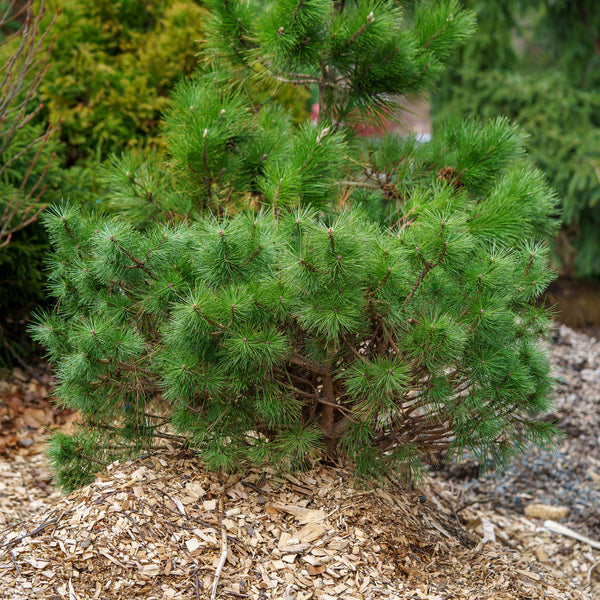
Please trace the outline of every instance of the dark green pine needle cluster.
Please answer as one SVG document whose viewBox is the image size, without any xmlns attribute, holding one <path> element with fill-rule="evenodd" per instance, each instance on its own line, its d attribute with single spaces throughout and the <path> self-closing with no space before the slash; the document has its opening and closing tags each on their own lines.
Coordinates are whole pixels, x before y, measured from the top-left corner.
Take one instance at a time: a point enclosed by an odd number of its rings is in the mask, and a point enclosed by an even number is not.
<svg viewBox="0 0 600 600">
<path fill-rule="evenodd" d="M 251 463 L 295 470 L 324 457 L 347 460 L 366 479 L 397 473 L 411 480 L 425 465 L 470 451 L 485 465 L 502 466 L 530 443 L 549 445 L 555 430 L 538 416 L 549 408 L 551 389 L 548 362 L 539 340 L 548 327 L 548 313 L 534 302 L 552 279 L 545 239 L 555 231 L 555 199 L 540 173 L 528 167 L 519 130 L 504 121 L 451 123 L 428 144 L 390 136 L 375 140 L 357 140 L 341 120 L 351 105 L 327 104 L 331 99 L 352 98 L 352 111 L 363 102 L 368 116 L 379 91 L 409 90 L 422 69 L 438 70 L 436 59 L 469 29 L 470 17 L 451 3 L 439 4 L 455 12 L 414 17 L 412 29 L 396 40 L 399 14 L 394 3 L 381 1 L 336 2 L 283 0 L 269 3 L 219 2 L 214 7 L 216 45 L 256 75 L 283 77 L 284 68 L 305 68 L 327 81 L 336 72 L 342 95 L 320 96 L 329 112 L 326 120 L 293 128 L 288 117 L 274 106 L 253 106 L 241 86 L 215 71 L 178 86 L 166 124 L 170 161 L 141 164 L 125 157 L 114 162 L 112 192 L 127 208 L 122 214 L 87 216 L 65 202 L 45 214 L 44 220 L 55 250 L 50 262 L 50 292 L 58 300 L 54 310 L 39 314 L 31 330 L 57 367 L 59 403 L 82 412 L 86 426 L 74 436 L 55 435 L 51 449 L 61 484 L 69 489 L 89 480 L 105 461 L 160 444 L 184 443 L 200 452 L 208 467 L 232 470 Z M 375 57 L 396 56 L 370 75 L 379 81 L 361 96 L 362 75 L 352 80 L 352 69 L 364 69 L 370 51 Z M 256 19 L 248 7 L 267 7 Z"/>
</svg>

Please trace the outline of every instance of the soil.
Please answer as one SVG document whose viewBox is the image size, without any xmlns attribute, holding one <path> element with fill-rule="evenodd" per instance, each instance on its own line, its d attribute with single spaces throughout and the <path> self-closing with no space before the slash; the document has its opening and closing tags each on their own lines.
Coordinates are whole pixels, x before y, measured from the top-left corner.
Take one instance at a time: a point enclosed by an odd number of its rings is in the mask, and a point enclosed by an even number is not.
<svg viewBox="0 0 600 600">
<path fill-rule="evenodd" d="M 600 339 L 600 281 L 590 281 L 565 277 L 560 277 L 550 285 L 546 294 L 547 305 L 554 307 L 556 312 L 555 317 L 559 322 L 573 328 L 581 330 L 589 335 Z"/>
</svg>

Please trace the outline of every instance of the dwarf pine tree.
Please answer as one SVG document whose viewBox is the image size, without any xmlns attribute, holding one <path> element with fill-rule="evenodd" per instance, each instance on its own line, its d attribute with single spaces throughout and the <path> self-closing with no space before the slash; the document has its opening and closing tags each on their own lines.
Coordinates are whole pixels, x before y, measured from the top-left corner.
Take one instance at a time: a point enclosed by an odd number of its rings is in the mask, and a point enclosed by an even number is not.
<svg viewBox="0 0 600 600">
<path fill-rule="evenodd" d="M 399 94 L 424 91 L 436 80 L 451 49 L 463 42 L 473 27 L 473 17 L 451 1 L 420 3 L 405 24 L 397 3 L 385 0 L 274 0 L 269 2 L 222 0 L 212 3 L 211 67 L 177 87 L 165 123 L 170 155 L 166 162 L 118 158 L 108 176 L 108 200 L 121 205 L 122 211 L 88 217 L 64 202 L 43 217 L 55 250 L 50 263 L 50 291 L 57 299 L 56 309 L 39 315 L 31 330 L 56 365 L 58 403 L 81 412 L 82 429 L 71 436 L 57 434 L 50 444 L 60 484 L 69 489 L 87 481 L 106 461 L 161 444 L 181 443 L 198 451 L 208 468 L 230 470 L 253 464 L 297 469 L 324 458 L 348 461 L 366 479 L 396 472 L 410 480 L 425 464 L 471 452 L 485 465 L 501 466 L 530 443 L 550 445 L 554 429 L 539 416 L 549 407 L 551 391 L 548 362 L 539 342 L 550 320 L 535 302 L 552 278 L 545 239 L 555 231 L 555 198 L 541 174 L 528 166 L 520 130 L 504 121 L 450 123 L 428 143 L 389 135 L 372 140 L 354 136 L 352 126 L 392 115 Z M 246 76 L 318 87 L 320 119 L 296 127 L 278 106 L 256 102 L 247 92 Z"/>
</svg>

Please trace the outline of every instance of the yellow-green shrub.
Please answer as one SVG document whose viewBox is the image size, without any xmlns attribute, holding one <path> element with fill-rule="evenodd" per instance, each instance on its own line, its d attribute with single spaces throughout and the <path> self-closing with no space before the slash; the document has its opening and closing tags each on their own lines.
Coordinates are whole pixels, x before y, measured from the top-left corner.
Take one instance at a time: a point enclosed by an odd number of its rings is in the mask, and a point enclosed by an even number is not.
<svg viewBox="0 0 600 600">
<path fill-rule="evenodd" d="M 158 121 L 167 103 L 170 90 L 177 80 L 195 70 L 205 15 L 204 9 L 195 0 L 50 0 L 48 10 L 53 13 L 60 5 L 62 12 L 55 28 L 56 38 L 51 72 L 42 86 L 50 121 L 64 119 L 62 137 L 69 147 L 67 164 L 102 160 L 112 153 L 130 148 L 160 145 Z"/>
</svg>

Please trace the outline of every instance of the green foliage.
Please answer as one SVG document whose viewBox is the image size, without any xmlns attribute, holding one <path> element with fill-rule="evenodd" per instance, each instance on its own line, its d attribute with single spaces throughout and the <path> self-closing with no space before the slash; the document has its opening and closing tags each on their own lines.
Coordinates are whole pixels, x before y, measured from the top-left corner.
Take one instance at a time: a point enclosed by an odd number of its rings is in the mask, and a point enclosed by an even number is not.
<svg viewBox="0 0 600 600">
<path fill-rule="evenodd" d="M 4 65 L 13 56 L 21 56 L 2 84 L 0 114 L 11 108 L 11 113 L 0 119 L 0 146 L 2 150 L 0 173 L 0 216 L 10 213 L 8 206 L 17 206 L 31 195 L 23 207 L 30 210 L 23 222 L 43 208 L 41 200 L 50 203 L 64 197 L 94 206 L 98 191 L 97 174 L 100 162 L 112 153 L 128 147 L 160 146 L 158 119 L 167 104 L 169 91 L 177 79 L 192 72 L 197 65 L 198 38 L 202 36 L 203 9 L 194 1 L 142 2 L 126 0 L 115 2 L 99 2 L 88 0 L 35 1 L 35 15 L 43 5 L 46 15 L 38 36 L 38 19 L 33 19 L 25 47 L 32 55 L 24 55 L 21 34 L 1 38 L 0 64 Z M 42 275 L 44 255 L 48 248 L 48 241 L 41 228 L 29 227 L 12 235 L 11 244 L 0 250 L 0 307 L 18 319 L 24 317 L 34 303 L 43 299 Z M 5 242 L 4 231 L 19 225 L 20 210 L 9 223 L 0 225 L 0 243 Z M 55 125 L 64 119 L 59 135 L 43 137 L 50 123 Z M 40 83 L 38 74 L 43 73 L 51 45 L 50 71 Z M 7 104 L 11 89 L 20 90 L 17 96 Z M 62 11 L 56 23 L 50 27 L 59 7 Z M 27 97 L 25 113 L 17 109 Z M 3 146 L 10 136 L 10 144 Z"/>
<path fill-rule="evenodd" d="M 81 433 L 71 436 L 57 432 L 50 439 L 47 453 L 57 473 L 57 484 L 64 489 L 74 489 L 85 485 L 93 481 L 99 469 L 110 463 L 103 463 L 94 458 L 94 454 L 98 452 L 99 447 L 94 435 Z M 114 460 L 120 457 L 119 453 L 109 452 L 105 447 L 104 451 L 105 457 Z"/>
<path fill-rule="evenodd" d="M 97 193 L 96 172 L 100 163 L 112 155 L 119 155 L 123 152 L 165 148 L 160 129 L 160 120 L 169 100 L 169 95 L 176 81 L 195 72 L 199 65 L 198 55 L 206 35 L 205 26 L 208 17 L 201 0 L 153 0 L 149 2 L 140 0 L 47 0 L 48 9 L 51 13 L 60 7 L 61 12 L 57 22 L 51 72 L 41 88 L 45 101 L 47 119 L 53 122 L 63 119 L 61 136 L 67 147 L 66 163 L 68 167 L 88 168 L 94 184 L 73 198 L 90 201 L 90 188 Z M 294 98 L 287 89 L 281 91 L 281 97 L 296 108 L 302 107 L 297 116 L 303 113 L 307 95 L 299 90 Z"/>
<path fill-rule="evenodd" d="M 60 7 L 61 13 L 42 47 L 38 61 L 30 60 L 32 66 L 43 64 L 44 51 L 52 44 L 51 70 L 39 89 L 44 106 L 32 121 L 19 131 L 9 147 L 4 150 L 1 163 L 8 165 L 6 172 L 0 168 L 0 214 L 4 214 L 7 201 L 31 191 L 47 164 L 52 163 L 44 178 L 45 202 L 52 203 L 63 197 L 78 202 L 92 210 L 96 209 L 101 198 L 103 207 L 122 210 L 134 222 L 146 223 L 157 218 L 168 218 L 159 208 L 149 215 L 142 203 L 127 203 L 132 187 L 147 198 L 149 189 L 160 195 L 164 189 L 155 189 L 156 171 L 164 173 L 160 151 L 164 149 L 160 120 L 175 82 L 197 70 L 207 14 L 199 0 L 140 1 L 45 0 L 46 18 L 41 29 L 46 29 Z M 42 298 L 42 262 L 49 243 L 41 231 L 28 229 L 13 236 L 14 246 L 0 250 L 0 307 L 19 311 Z M 279 85 L 277 99 L 291 109 L 296 120 L 306 117 L 307 90 Z M 136 173 L 136 183 L 111 181 L 111 197 L 103 198 L 100 190 L 104 182 L 104 169 L 100 164 L 110 158 L 125 173 L 129 170 Z M 26 145 L 43 134 L 49 123 L 61 121 L 60 138 L 26 149 Z M 1 38 L 0 59 L 2 65 L 19 47 L 20 37 Z M 167 184 L 162 185 L 169 188 L 169 203 L 179 215 L 190 211 L 189 200 L 175 195 Z M 23 194 L 19 190 L 39 145 L 42 150 L 34 164 Z M 13 121 L 9 119 L 0 124 L 0 141 L 12 131 Z M 258 104 L 273 86 L 262 86 Z M 37 10 L 43 2 L 38 0 L 35 4 Z M 17 74 L 27 69 L 12 69 Z M 5 80 L 2 95 L 9 85 Z M 0 226 L 0 244 L 4 240 Z M 43 188 L 40 183 L 34 196 Z M 22 151 L 21 157 L 11 162 Z"/>
<path fill-rule="evenodd" d="M 44 207 L 43 200 L 52 201 L 58 198 L 49 180 L 58 179 L 60 171 L 54 156 L 59 147 L 53 135 L 56 127 L 37 124 L 35 120 L 43 106 L 36 94 L 48 66 L 49 54 L 43 47 L 49 33 L 40 30 L 42 15 L 38 12 L 32 12 L 28 3 L 3 2 L 0 6 L 0 156 L 0 334 L 3 342 L 0 354 L 0 364 L 9 366 L 24 348 L 11 324 L 20 321 L 31 308 L 31 304 L 42 299 L 41 274 L 43 254 L 49 247 L 42 227 L 34 227 L 38 216 Z"/>
<path fill-rule="evenodd" d="M 118 153 L 127 148 L 159 147 L 158 125 L 161 114 L 167 104 L 168 94 L 176 80 L 193 71 L 197 65 L 198 40 L 204 35 L 202 28 L 205 13 L 199 3 L 192 0 L 169 0 L 165 2 L 132 0 L 107 1 L 71 0 L 59 3 L 54 0 L 47 6 L 51 12 L 60 6 L 62 11 L 56 26 L 57 32 L 50 75 L 42 87 L 50 121 L 64 120 L 61 137 L 69 147 L 68 164 L 79 164 L 102 160 L 112 153 Z"/>
<path fill-rule="evenodd" d="M 39 313 L 30 331 L 57 364 L 59 404 L 79 410 L 86 420 L 77 441 L 56 437 L 52 448 L 64 488 L 79 486 L 78 455 L 85 475 L 116 455 L 135 453 L 168 439 L 195 447 L 209 467 L 229 471 L 251 464 L 300 469 L 326 456 L 353 462 L 359 476 L 368 479 L 395 473 L 414 480 L 426 464 L 472 452 L 486 465 L 503 466 L 529 443 L 550 444 L 555 429 L 537 416 L 549 407 L 551 387 L 548 360 L 538 341 L 550 322 L 548 313 L 534 303 L 552 278 L 545 239 L 556 231 L 555 196 L 525 157 L 522 133 L 502 118 L 491 122 L 453 121 L 429 144 L 391 137 L 360 141 L 337 118 L 346 113 L 351 98 L 362 98 L 360 118 L 371 113 L 405 77 L 409 89 L 425 84 L 428 67 L 442 63 L 448 48 L 470 30 L 471 18 L 449 2 L 418 18 L 414 27 L 401 28 L 395 3 L 367 1 L 347 4 L 346 10 L 323 0 L 294 3 L 280 0 L 252 19 L 244 1 L 215 4 L 217 25 L 211 45 L 236 54 L 242 67 L 281 79 L 285 68 L 303 66 L 317 79 L 326 116 L 293 129 L 290 117 L 272 104 L 256 106 L 223 68 L 178 85 L 165 121 L 169 163 L 147 167 L 124 156 L 105 174 L 129 217 L 82 214 L 74 204 L 62 203 L 45 214 L 44 221 L 53 246 L 49 289 L 58 302 L 54 310 Z M 397 37 L 409 39 L 403 65 L 390 66 L 370 95 L 351 76 L 352 62 L 338 69 L 331 49 L 338 36 L 347 52 L 376 22 L 384 49 Z M 368 38 L 371 55 L 381 57 L 376 37 Z M 301 51 L 297 45 L 309 31 L 314 37 Z"/>
<path fill-rule="evenodd" d="M 590 91 L 596 89 L 600 81 L 600 49 L 598 45 L 598 30 L 600 26 L 600 6 L 593 0 L 579 0 L 575 2 L 548 0 L 538 0 L 537 4 L 541 8 L 535 30 L 537 42 L 547 56 L 545 66 L 555 71 L 557 62 L 561 67 L 561 71 L 572 85 L 576 88 L 582 87 Z"/>
<path fill-rule="evenodd" d="M 528 151 L 539 167 L 551 177 L 551 181 L 562 200 L 563 233 L 558 240 L 560 254 L 566 269 L 573 268 L 579 276 L 591 278 L 600 276 L 600 267 L 597 258 L 600 254 L 600 241 L 596 233 L 600 225 L 600 119 L 600 96 L 597 92 L 580 90 L 569 85 L 561 75 L 540 76 L 494 72 L 464 77 L 464 87 L 456 88 L 452 103 L 444 112 L 451 111 L 463 116 L 475 113 L 485 118 L 501 113 L 519 122 L 531 135 L 525 140 Z"/>
<path fill-rule="evenodd" d="M 247 4 L 207 0 L 212 12 L 212 35 L 207 47 L 212 51 L 260 76 L 268 75 L 279 81 L 302 85 L 315 84 L 319 87 L 320 122 L 347 120 L 359 116 L 361 121 L 380 122 L 382 110 L 395 108 L 399 101 L 393 94 L 422 92 L 432 85 L 442 72 L 450 50 L 463 43 L 473 29 L 474 21 L 471 12 L 462 11 L 456 1 L 445 0 L 432 8 L 419 3 L 412 27 L 403 27 L 402 12 L 393 1 L 377 0 L 343 3 L 339 6 L 329 0 L 258 2 Z"/>
<path fill-rule="evenodd" d="M 477 13 L 480 27 L 472 45 L 461 53 L 460 59 L 449 72 L 435 101 L 436 123 L 444 122 L 451 113 L 460 119 L 476 115 L 485 119 L 503 115 L 516 122 L 529 134 L 525 146 L 538 167 L 545 172 L 562 200 L 562 231 L 556 242 L 556 251 L 565 273 L 590 278 L 600 277 L 598 228 L 600 224 L 600 174 L 598 153 L 600 129 L 600 98 L 596 85 L 600 79 L 599 57 L 595 39 L 600 13 L 596 2 L 554 2 L 540 0 L 534 3 L 508 2 L 468 2 Z"/>
<path fill-rule="evenodd" d="M 173 103 L 165 118 L 166 137 L 170 160 L 167 167 L 157 153 L 142 157 L 130 154 L 114 159 L 112 166 L 104 170 L 102 179 L 109 195 L 102 205 L 119 211 L 133 223 L 143 226 L 154 221 L 195 218 L 207 209 L 217 214 L 250 203 L 265 203 L 273 207 L 285 207 L 301 201 L 317 206 L 323 204 L 334 189 L 335 178 L 344 160 L 344 146 L 340 134 L 316 129 L 310 122 L 294 128 L 292 120 L 276 102 L 264 103 L 257 108 L 245 95 L 231 88 L 213 93 L 231 72 L 221 71 L 197 76 L 179 83 L 173 92 Z"/>
</svg>

